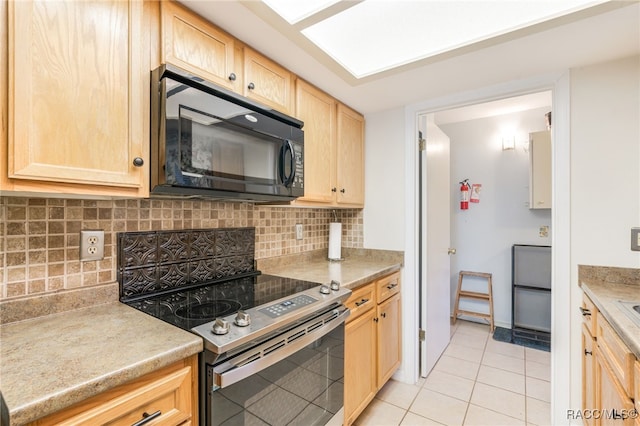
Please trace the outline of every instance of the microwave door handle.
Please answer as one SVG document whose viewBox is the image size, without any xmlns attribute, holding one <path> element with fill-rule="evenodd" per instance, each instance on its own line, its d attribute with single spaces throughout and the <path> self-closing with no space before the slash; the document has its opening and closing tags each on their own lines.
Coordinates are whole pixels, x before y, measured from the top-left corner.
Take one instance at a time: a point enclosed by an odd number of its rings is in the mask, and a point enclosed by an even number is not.
<svg viewBox="0 0 640 426">
<path fill-rule="evenodd" d="M 288 151 L 289 151 L 291 156 L 290 159 L 290 173 L 286 180 L 285 185 L 286 187 L 290 187 L 295 177 L 295 155 L 293 146 L 291 141 L 287 140 Z"/>
<path fill-rule="evenodd" d="M 284 184 L 286 180 L 285 174 L 285 168 L 284 166 L 286 154 L 286 145 L 287 144 L 283 143 L 280 149 L 279 155 L 278 168 L 279 181 Z"/>
</svg>

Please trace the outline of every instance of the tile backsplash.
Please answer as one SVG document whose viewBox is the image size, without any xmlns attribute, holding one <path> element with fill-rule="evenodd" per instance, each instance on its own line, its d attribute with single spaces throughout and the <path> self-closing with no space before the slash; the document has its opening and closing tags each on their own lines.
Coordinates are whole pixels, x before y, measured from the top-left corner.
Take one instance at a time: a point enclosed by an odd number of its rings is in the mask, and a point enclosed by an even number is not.
<svg viewBox="0 0 640 426">
<path fill-rule="evenodd" d="M 117 263 L 117 232 L 245 227 L 255 227 L 255 259 L 261 259 L 328 248 L 329 223 L 333 220 L 332 210 L 265 206 L 248 203 L 193 200 L 159 200 L 139 199 L 117 200 L 93 200 L 31 198 L 0 196 L 0 299 L 11 299 L 115 282 Z M 337 218 L 343 225 L 342 246 L 348 248 L 363 248 L 363 228 L 362 211 L 357 209 L 336 209 Z M 101 229 L 105 231 L 105 256 L 102 261 L 79 262 L 79 232 L 83 229 Z M 303 224 L 303 240 L 295 240 L 295 224 Z"/>
</svg>

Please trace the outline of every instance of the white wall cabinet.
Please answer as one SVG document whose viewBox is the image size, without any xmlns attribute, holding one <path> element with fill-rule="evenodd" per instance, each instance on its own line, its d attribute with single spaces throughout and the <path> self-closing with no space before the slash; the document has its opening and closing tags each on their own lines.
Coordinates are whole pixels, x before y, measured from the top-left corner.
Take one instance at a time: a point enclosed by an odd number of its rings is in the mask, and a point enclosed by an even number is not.
<svg viewBox="0 0 640 426">
<path fill-rule="evenodd" d="M 530 171 L 530 194 L 529 201 L 531 209 L 550 209 L 552 206 L 552 160 L 551 137 L 550 131 L 543 131 L 539 132 L 530 133 L 529 149 Z"/>
</svg>

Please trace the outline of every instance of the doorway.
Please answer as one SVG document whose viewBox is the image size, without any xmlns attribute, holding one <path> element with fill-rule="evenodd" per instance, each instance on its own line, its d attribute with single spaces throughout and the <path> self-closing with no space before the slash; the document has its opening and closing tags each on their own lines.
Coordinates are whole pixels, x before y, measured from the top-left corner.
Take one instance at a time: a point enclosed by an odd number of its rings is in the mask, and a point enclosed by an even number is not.
<svg viewBox="0 0 640 426">
<path fill-rule="evenodd" d="M 452 310 L 459 270 L 470 270 L 493 273 L 494 317 L 496 325 L 504 330 L 511 328 L 511 248 L 513 244 L 551 245 L 552 219 L 551 210 L 529 209 L 529 133 L 546 130 L 545 114 L 551 111 L 551 91 L 544 91 L 531 94 L 457 108 L 418 114 L 418 127 L 426 142 L 426 152 L 421 152 L 419 192 L 423 197 L 420 226 L 421 243 L 420 266 L 421 287 L 420 326 L 431 339 L 421 342 L 420 376 L 426 376 L 439 356 L 447 345 L 450 332 L 443 330 L 443 314 L 436 311 L 445 304 L 447 325 Z M 450 248 L 457 252 L 448 260 L 446 254 L 447 246 L 439 247 L 440 253 L 434 252 L 433 242 L 426 235 L 442 240 L 438 226 L 442 226 L 442 220 L 433 228 L 433 207 L 442 203 L 443 198 L 437 191 L 430 198 L 428 182 L 435 172 L 429 170 L 429 136 L 435 136 L 437 140 L 450 139 L 451 172 L 446 178 L 450 193 L 446 210 L 450 212 Z M 458 182 L 466 179 L 482 189 L 467 211 L 459 209 Z M 447 282 L 434 281 L 434 276 L 429 276 L 438 254 L 450 272 Z M 550 401 L 549 365 L 545 377 L 527 378 L 527 382 L 546 388 L 547 407 Z M 482 364 L 479 373 L 512 374 Z M 484 310 L 485 306 L 476 306 L 468 310 Z M 512 355 L 525 352 L 504 350 Z M 536 358 L 530 366 L 538 366 Z M 527 401 L 537 402 L 527 396 Z M 443 346 L 443 338 L 446 334 L 446 342 Z M 495 352 L 498 345 L 492 345 Z"/>
</svg>

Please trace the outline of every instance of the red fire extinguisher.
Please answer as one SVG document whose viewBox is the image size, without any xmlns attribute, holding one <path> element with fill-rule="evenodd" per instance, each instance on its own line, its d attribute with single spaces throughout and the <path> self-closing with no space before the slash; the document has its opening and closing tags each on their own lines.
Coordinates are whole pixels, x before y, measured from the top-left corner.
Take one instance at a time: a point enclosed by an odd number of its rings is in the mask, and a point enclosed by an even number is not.
<svg viewBox="0 0 640 426">
<path fill-rule="evenodd" d="M 470 189 L 470 185 L 468 179 L 466 179 L 460 182 L 460 209 L 463 210 L 467 210 L 469 207 Z"/>
</svg>

